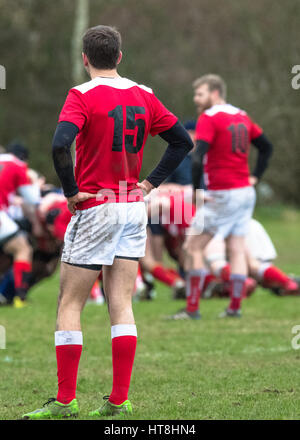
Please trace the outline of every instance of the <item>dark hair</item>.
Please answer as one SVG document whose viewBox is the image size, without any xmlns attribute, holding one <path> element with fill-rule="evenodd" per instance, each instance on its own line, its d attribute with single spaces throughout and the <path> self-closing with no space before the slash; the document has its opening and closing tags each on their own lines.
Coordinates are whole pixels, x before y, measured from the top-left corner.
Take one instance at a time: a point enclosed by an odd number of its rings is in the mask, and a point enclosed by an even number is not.
<svg viewBox="0 0 300 440">
<path fill-rule="evenodd" d="M 94 27 L 87 30 L 83 37 L 83 51 L 92 66 L 98 69 L 114 69 L 117 65 L 117 61 L 120 53 L 121 45 L 121 36 L 115 27 L 101 25 Z"/>
<path fill-rule="evenodd" d="M 18 158 L 23 161 L 27 161 L 29 157 L 29 152 L 27 147 L 21 143 L 17 141 L 13 141 L 8 145 L 6 149 L 7 153 L 10 153 L 14 155 Z"/>
</svg>

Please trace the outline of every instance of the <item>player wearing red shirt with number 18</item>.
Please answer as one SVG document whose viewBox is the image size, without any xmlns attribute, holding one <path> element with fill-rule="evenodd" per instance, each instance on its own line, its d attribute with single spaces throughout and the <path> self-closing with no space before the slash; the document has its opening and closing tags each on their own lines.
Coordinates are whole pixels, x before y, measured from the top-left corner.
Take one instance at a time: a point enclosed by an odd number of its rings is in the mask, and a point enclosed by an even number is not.
<svg viewBox="0 0 300 440">
<path fill-rule="evenodd" d="M 150 89 L 118 75 L 117 66 L 122 58 L 120 33 L 115 29 L 107 26 L 96 26 L 85 33 L 83 40 L 83 63 L 91 78 L 89 82 L 71 89 L 61 112 L 53 141 L 53 155 L 54 165 L 61 182 L 70 210 L 73 215 L 65 233 L 61 269 L 61 291 L 59 300 L 55 338 L 57 362 L 58 388 L 57 398 L 49 401 L 42 409 L 23 415 L 30 419 L 77 415 L 76 384 L 78 367 L 82 349 L 82 338 L 80 314 L 103 265 L 103 278 L 111 324 L 113 379 L 112 391 L 101 408 L 91 412 L 91 416 L 100 417 L 132 412 L 131 402 L 127 399 L 135 354 L 137 334 L 132 308 L 132 295 L 138 267 L 138 259 L 144 255 L 146 238 L 146 214 L 143 196 L 162 183 L 177 167 L 193 146 L 188 134 L 175 116 L 163 106 Z M 139 181 L 144 146 L 149 133 L 154 136 L 158 134 L 169 144 L 159 164 L 143 182 Z M 76 135 L 76 160 L 74 177 L 70 147 Z"/>
<path fill-rule="evenodd" d="M 206 271 L 203 261 L 203 250 L 210 240 L 216 235 L 226 239 L 232 274 L 230 279 L 231 299 L 229 306 L 220 316 L 225 317 L 236 317 L 241 316 L 241 301 L 246 284 L 247 266 L 245 254 L 245 239 L 255 204 L 255 191 L 253 186 L 262 175 L 266 168 L 272 151 L 272 146 L 258 125 L 251 120 L 245 111 L 226 103 L 226 86 L 222 78 L 216 75 L 205 75 L 194 82 L 194 101 L 200 114 L 196 128 L 196 136 L 197 148 L 193 156 L 192 169 L 194 190 L 198 189 L 204 166 L 204 180 L 207 187 L 207 195 L 208 199 L 203 208 L 198 209 L 191 225 L 191 229 L 185 244 L 187 252 L 190 256 L 187 260 L 187 302 L 186 309 L 173 317 L 187 319 L 191 318 L 199 319 L 199 302 L 201 294 L 201 287 L 206 276 Z M 248 166 L 248 156 L 251 142 L 259 151 L 256 167 L 251 177 Z"/>
</svg>

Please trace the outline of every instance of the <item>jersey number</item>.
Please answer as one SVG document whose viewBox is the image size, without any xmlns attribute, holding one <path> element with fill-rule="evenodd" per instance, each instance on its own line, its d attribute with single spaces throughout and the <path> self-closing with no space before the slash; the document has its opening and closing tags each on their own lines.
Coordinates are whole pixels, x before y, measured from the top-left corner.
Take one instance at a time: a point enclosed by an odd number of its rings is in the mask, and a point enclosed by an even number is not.
<svg viewBox="0 0 300 440">
<path fill-rule="evenodd" d="M 231 133 L 232 137 L 232 151 L 235 153 L 247 153 L 249 142 L 248 134 L 248 130 L 246 126 L 242 123 L 238 123 L 240 124 L 231 124 L 228 128 L 228 129 Z"/>
<path fill-rule="evenodd" d="M 129 134 L 125 134 L 125 148 L 128 153 L 138 153 L 143 145 L 145 130 L 145 120 L 140 118 L 136 118 L 136 114 L 145 114 L 145 108 L 137 106 L 126 106 L 126 125 L 125 129 L 133 132 Z M 121 152 L 123 147 L 123 110 L 122 105 L 119 105 L 109 112 L 108 111 L 108 116 L 114 119 L 114 133 L 113 140 L 112 151 L 116 151 Z"/>
</svg>

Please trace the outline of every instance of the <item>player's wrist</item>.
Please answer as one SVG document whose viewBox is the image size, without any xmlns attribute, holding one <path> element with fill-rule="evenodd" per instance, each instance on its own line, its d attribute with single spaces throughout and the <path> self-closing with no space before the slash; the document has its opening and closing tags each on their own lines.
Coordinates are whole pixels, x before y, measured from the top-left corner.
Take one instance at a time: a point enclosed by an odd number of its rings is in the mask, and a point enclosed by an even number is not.
<svg viewBox="0 0 300 440">
<path fill-rule="evenodd" d="M 74 197 L 79 193 L 79 189 L 77 189 L 70 193 L 64 193 L 65 197 L 68 199 L 70 199 Z"/>
<path fill-rule="evenodd" d="M 146 179 L 142 181 L 138 186 L 147 194 L 151 193 L 149 192 L 152 192 L 150 191 L 156 187 L 148 180 Z"/>
<path fill-rule="evenodd" d="M 251 175 L 249 179 L 251 185 L 256 185 L 258 183 L 259 179 L 256 175 Z"/>
</svg>

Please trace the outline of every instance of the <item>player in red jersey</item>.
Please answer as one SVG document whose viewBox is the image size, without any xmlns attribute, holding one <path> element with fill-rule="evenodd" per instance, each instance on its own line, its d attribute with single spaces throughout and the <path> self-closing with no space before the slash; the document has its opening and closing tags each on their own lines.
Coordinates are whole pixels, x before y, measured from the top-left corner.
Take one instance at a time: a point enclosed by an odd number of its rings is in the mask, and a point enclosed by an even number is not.
<svg viewBox="0 0 300 440">
<path fill-rule="evenodd" d="M 18 159 L 16 155 L 12 154 L 0 154 L 0 243 L 1 249 L 4 253 L 12 256 L 13 260 L 13 269 L 14 283 L 16 294 L 14 298 L 14 306 L 20 308 L 26 305 L 24 301 L 29 287 L 29 279 L 32 269 L 32 250 L 31 246 L 13 219 L 9 216 L 7 212 L 10 196 L 17 192 L 23 197 L 27 214 L 34 222 L 36 218 L 36 208 L 39 202 L 40 195 L 38 187 L 32 184 L 28 175 L 28 171 L 27 164 L 22 160 Z M 21 148 L 16 143 L 10 151 L 15 152 Z"/>
<path fill-rule="evenodd" d="M 120 33 L 114 28 L 103 25 L 88 29 L 83 38 L 83 63 L 92 80 L 70 90 L 60 115 L 53 141 L 53 158 L 56 171 L 60 179 L 69 208 L 73 215 L 65 234 L 61 268 L 61 282 L 55 338 L 57 360 L 58 388 L 57 398 L 49 401 L 43 408 L 23 416 L 30 419 L 45 418 L 66 415 L 72 416 L 78 413 L 76 390 L 77 372 L 82 349 L 82 338 L 80 315 L 93 284 L 103 266 L 104 291 L 107 297 L 111 326 L 113 377 L 112 391 L 102 407 L 90 413 L 97 417 L 132 412 L 130 401 L 127 399 L 136 347 L 137 335 L 132 308 L 132 294 L 137 272 L 139 258 L 144 256 L 146 236 L 146 214 L 143 196 L 162 183 L 180 163 L 193 146 L 188 134 L 172 113 L 166 109 L 149 88 L 119 76 L 116 69 L 122 58 Z M 149 133 L 153 136 L 159 134 L 169 145 L 157 167 L 142 183 L 138 183 L 144 147 Z M 70 147 L 76 135 L 76 148 L 75 178 Z"/>
<path fill-rule="evenodd" d="M 245 111 L 226 103 L 226 86 L 223 80 L 217 75 L 205 75 L 194 82 L 194 102 L 200 115 L 197 122 L 196 131 L 197 148 L 193 158 L 192 170 L 194 190 L 198 190 L 204 163 L 204 173 L 205 183 L 208 189 L 207 194 L 211 200 L 204 204 L 204 209 L 198 209 L 191 226 L 191 231 L 185 243 L 187 254 L 187 304 L 185 309 L 174 316 L 175 319 L 199 319 L 199 301 L 206 272 L 203 260 L 203 250 L 213 236 L 217 234 L 226 240 L 231 270 L 230 282 L 231 300 L 229 306 L 221 316 L 241 317 L 241 301 L 246 284 L 247 268 L 247 263 L 245 255 L 245 240 L 255 203 L 255 191 L 253 186 L 262 175 L 266 168 L 272 151 L 272 146 L 260 127 L 252 121 Z M 248 162 L 249 147 L 251 143 L 257 148 L 259 152 L 255 170 L 250 177 Z"/>
<path fill-rule="evenodd" d="M 185 284 L 183 279 L 175 269 L 166 267 L 162 260 L 163 251 L 165 246 L 171 258 L 176 260 L 181 267 L 183 267 L 184 257 L 182 246 L 185 236 L 185 232 L 188 227 L 195 212 L 195 208 L 191 202 L 191 197 L 187 196 L 183 186 L 174 184 L 163 184 L 158 191 L 153 192 L 147 201 L 147 209 L 149 222 L 148 225 L 149 228 L 147 236 L 146 253 L 140 262 L 143 272 L 149 273 L 155 278 L 169 286 L 173 289 L 173 298 L 178 297 L 184 289 Z M 158 229 L 160 235 L 155 236 L 160 239 L 153 242 L 153 237 Z"/>
</svg>

